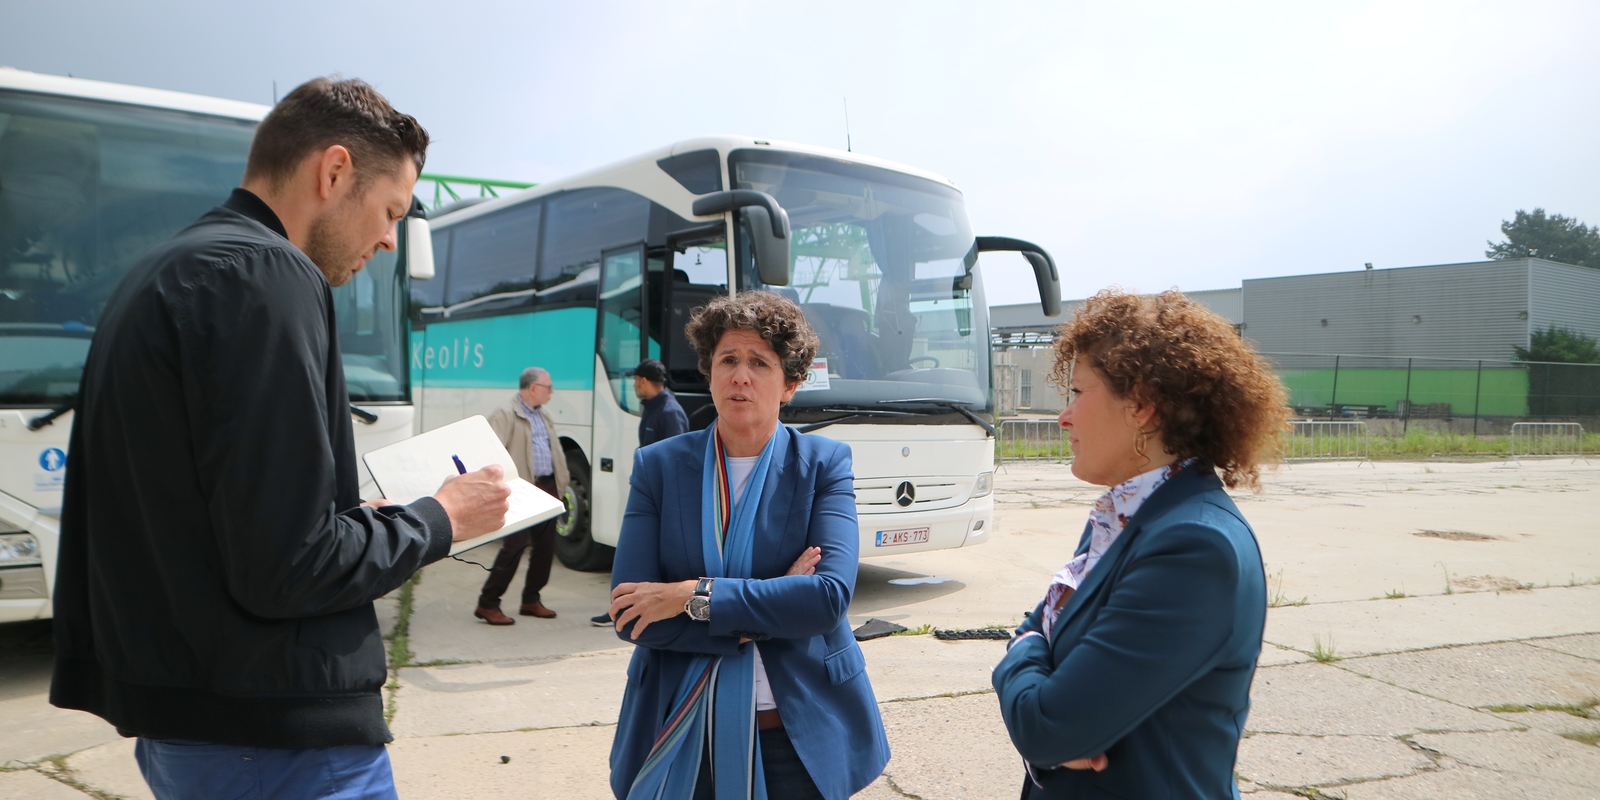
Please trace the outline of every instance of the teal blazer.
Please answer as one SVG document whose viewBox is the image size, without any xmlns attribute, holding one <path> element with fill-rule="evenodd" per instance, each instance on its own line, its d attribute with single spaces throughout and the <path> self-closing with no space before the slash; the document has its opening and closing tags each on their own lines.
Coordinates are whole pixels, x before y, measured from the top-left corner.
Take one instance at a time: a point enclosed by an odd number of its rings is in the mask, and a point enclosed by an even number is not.
<svg viewBox="0 0 1600 800">
<path fill-rule="evenodd" d="M 844 800 L 876 779 L 889 759 L 889 748 L 862 654 L 846 619 L 858 567 L 859 536 L 849 446 L 780 426 L 755 525 L 752 579 L 717 578 L 712 592 L 710 622 L 693 622 L 685 614 L 648 625 L 641 638 L 631 638 L 631 627 L 617 635 L 638 646 L 629 665 L 627 687 L 611 753 L 611 787 L 618 798 L 625 797 L 671 707 L 674 695 L 695 654 L 730 655 L 740 651 L 742 637 L 759 643 L 764 667 L 786 730 L 813 781 L 828 800 Z M 706 576 L 701 538 L 701 485 L 704 453 L 710 428 L 677 436 L 636 451 L 631 488 L 613 567 L 613 587 L 624 582 L 676 582 Z M 784 576 L 805 548 L 822 547 L 822 559 L 813 576 Z"/>
<path fill-rule="evenodd" d="M 1249 705 L 1249 692 L 1261 646 L 1266 610 L 1265 575 L 1256 538 L 1210 466 L 1192 465 L 1167 481 L 1147 500 L 1059 613 L 1051 644 L 1036 635 L 1014 643 L 991 677 L 1009 736 L 1022 757 L 1036 767 L 1043 789 L 1024 779 L 1024 798 L 1125 798 L 1129 800 L 1238 797 L 1233 768 Z M 1104 772 L 1054 768 L 1063 762 L 1105 753 L 1109 760 Z M 1017 631 L 1041 631 L 1042 602 Z M 1087 525 L 1077 552 L 1089 547 Z"/>
</svg>

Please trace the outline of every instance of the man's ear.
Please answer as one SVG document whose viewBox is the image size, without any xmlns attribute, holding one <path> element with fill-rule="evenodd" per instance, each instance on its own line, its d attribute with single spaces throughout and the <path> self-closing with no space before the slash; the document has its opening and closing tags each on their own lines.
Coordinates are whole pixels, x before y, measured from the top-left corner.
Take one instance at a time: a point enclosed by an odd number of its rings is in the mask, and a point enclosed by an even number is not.
<svg viewBox="0 0 1600 800">
<path fill-rule="evenodd" d="M 319 197 L 325 200 L 335 199 L 349 192 L 355 183 L 354 165 L 349 151 L 342 145 L 334 144 L 325 149 L 317 159 L 317 189 Z"/>
</svg>

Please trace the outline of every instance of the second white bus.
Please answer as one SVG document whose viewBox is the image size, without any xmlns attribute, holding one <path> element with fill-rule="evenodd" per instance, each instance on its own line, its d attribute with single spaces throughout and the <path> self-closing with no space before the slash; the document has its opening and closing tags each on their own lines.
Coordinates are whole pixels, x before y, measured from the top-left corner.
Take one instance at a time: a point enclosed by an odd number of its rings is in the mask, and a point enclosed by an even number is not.
<svg viewBox="0 0 1600 800">
<path fill-rule="evenodd" d="M 798 302 L 823 343 L 807 381 L 781 415 L 783 423 L 845 442 L 852 448 L 863 557 L 984 543 L 993 529 L 993 401 L 987 308 L 976 260 L 982 250 L 1019 250 L 1034 267 L 1046 313 L 1059 313 L 1059 288 L 1054 264 L 1043 250 L 1020 240 L 974 236 L 960 192 L 951 181 L 922 170 L 831 149 L 721 135 L 691 140 L 514 195 L 445 210 L 431 218 L 435 278 L 411 283 L 410 377 L 419 430 L 428 430 L 504 404 L 527 365 L 548 369 L 556 392 L 549 404 L 573 478 L 556 552 L 566 566 L 590 571 L 608 568 L 620 527 L 637 435 L 639 401 L 624 373 L 646 357 L 660 359 L 694 429 L 709 426 L 716 413 L 683 329 L 692 310 L 718 294 L 765 289 Z"/>
</svg>

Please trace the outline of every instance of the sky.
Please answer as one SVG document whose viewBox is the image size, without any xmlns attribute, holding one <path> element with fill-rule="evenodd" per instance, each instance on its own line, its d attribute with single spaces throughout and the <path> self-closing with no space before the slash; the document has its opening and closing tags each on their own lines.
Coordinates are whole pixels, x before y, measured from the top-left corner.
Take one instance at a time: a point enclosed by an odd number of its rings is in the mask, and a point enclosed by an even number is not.
<svg viewBox="0 0 1600 800">
<path fill-rule="evenodd" d="M 1481 260 L 1501 221 L 1535 207 L 1600 224 L 1600 4 L 1587 0 L 1297 3 L 871 2 L 309 2 L 241 3 L 0 0 L 0 65 L 263 103 L 312 76 L 335 74 L 366 79 L 434 134 L 429 171 L 541 183 L 694 136 L 723 132 L 844 148 L 847 131 L 854 151 L 943 174 L 963 189 L 975 232 L 1032 240 L 1050 251 L 1062 271 L 1062 297 L 1079 298 L 1111 285 L 1143 291 L 1231 288 L 1250 278 Z M 988 255 L 982 260 L 991 304 L 1037 301 L 1031 270 L 1015 255 Z"/>
</svg>

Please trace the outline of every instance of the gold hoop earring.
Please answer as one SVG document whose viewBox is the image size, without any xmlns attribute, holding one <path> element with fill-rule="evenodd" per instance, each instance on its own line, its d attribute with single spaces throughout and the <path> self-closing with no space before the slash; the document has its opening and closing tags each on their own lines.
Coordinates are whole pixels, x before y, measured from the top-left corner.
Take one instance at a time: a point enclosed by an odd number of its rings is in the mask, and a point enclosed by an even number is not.
<svg viewBox="0 0 1600 800">
<path fill-rule="evenodd" d="M 1147 435 L 1145 431 L 1141 430 L 1138 435 L 1134 444 L 1134 448 L 1137 454 L 1142 458 L 1147 458 L 1145 450 L 1147 442 Z"/>
</svg>

